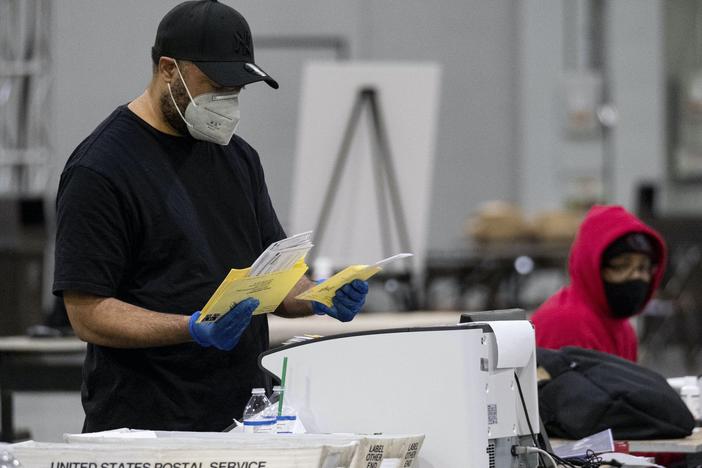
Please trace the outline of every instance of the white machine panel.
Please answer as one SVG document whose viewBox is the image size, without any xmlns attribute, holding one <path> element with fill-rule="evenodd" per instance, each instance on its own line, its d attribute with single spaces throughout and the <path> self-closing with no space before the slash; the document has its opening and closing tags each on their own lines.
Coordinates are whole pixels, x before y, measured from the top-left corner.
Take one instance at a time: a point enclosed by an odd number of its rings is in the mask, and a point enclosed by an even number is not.
<svg viewBox="0 0 702 468">
<path fill-rule="evenodd" d="M 286 398 L 297 411 L 308 431 L 314 433 L 341 432 L 360 433 L 424 433 L 426 437 L 417 462 L 413 466 L 422 468 L 465 467 L 485 468 L 490 465 L 487 449 L 490 440 L 528 435 L 529 431 L 515 378 L 515 371 L 519 379 L 533 429 L 538 432 L 538 409 L 533 328 L 528 321 L 506 322 L 486 322 L 437 327 L 379 330 L 327 337 L 275 349 L 261 355 L 260 366 L 280 379 L 283 360 L 287 356 Z"/>
<path fill-rule="evenodd" d="M 453 326 L 447 328 L 391 330 L 317 340 L 276 350 L 262 357 L 261 365 L 280 377 L 283 356 L 287 356 L 286 396 L 297 411 L 309 432 L 394 433 L 427 433 L 417 467 L 471 466 L 487 467 L 486 387 L 488 380 L 488 371 L 481 371 L 481 359 L 487 359 L 488 347 L 481 342 L 482 330 Z"/>
<path fill-rule="evenodd" d="M 489 373 L 487 390 L 488 438 L 493 439 L 507 437 L 530 435 L 530 433 L 519 393 L 518 379 L 521 387 L 533 431 L 539 433 L 538 396 L 536 382 L 536 368 L 535 337 L 532 325 L 526 320 L 484 322 L 493 331 L 485 333 L 485 339 L 489 346 Z"/>
</svg>

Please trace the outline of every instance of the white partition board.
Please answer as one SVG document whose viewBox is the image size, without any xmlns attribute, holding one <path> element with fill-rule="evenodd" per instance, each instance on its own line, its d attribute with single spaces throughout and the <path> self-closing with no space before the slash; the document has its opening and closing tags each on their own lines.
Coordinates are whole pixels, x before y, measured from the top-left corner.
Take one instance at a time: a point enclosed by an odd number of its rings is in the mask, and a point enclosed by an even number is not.
<svg viewBox="0 0 702 468">
<path fill-rule="evenodd" d="M 434 161 L 435 140 L 439 98 L 440 67 L 433 63 L 343 62 L 311 62 L 304 67 L 290 225 L 291 232 L 300 232 L 316 228 L 328 186 L 355 100 L 362 89 L 372 87 L 376 92 L 388 139 L 400 197 L 404 211 L 411 249 L 415 255 L 413 264 L 416 269 L 423 264 Z M 389 216 L 390 233 L 381 233 L 372 146 L 372 120 L 369 106 L 365 106 L 355 132 L 323 237 L 315 246 L 315 257 L 328 257 L 335 268 L 357 263 L 369 264 L 400 250 L 394 217 Z M 391 240 L 391 253 L 383 252 L 382 235 Z"/>
</svg>

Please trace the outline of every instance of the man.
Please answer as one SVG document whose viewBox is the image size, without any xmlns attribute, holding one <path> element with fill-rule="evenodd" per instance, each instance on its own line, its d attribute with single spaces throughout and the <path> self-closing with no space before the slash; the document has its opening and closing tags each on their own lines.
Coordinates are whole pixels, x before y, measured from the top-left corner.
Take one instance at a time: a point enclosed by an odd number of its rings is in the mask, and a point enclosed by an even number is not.
<svg viewBox="0 0 702 468">
<path fill-rule="evenodd" d="M 255 64 L 250 30 L 244 18 L 231 7 L 209 0 L 185 2 L 172 9 L 160 22 L 152 51 L 153 77 L 145 92 L 127 105 L 118 107 L 72 154 L 62 174 L 57 201 L 58 215 L 54 293 L 64 298 L 71 324 L 79 337 L 89 343 L 83 374 L 82 400 L 86 415 L 84 431 L 91 432 L 121 427 L 170 430 L 222 430 L 241 416 L 252 387 L 264 386 L 264 378 L 257 365 L 257 356 L 269 346 L 267 316 L 251 316 L 258 303 L 254 298 L 243 301 L 217 322 L 197 323 L 199 311 L 231 268 L 248 267 L 269 244 L 286 236 L 272 207 L 257 152 L 234 133 L 239 119 L 238 96 L 245 85 L 262 81 L 277 89 L 278 83 Z M 325 313 L 343 321 L 351 320 L 363 305 L 368 284 L 358 280 L 338 290 L 332 307 L 293 299 L 314 283 L 303 277 L 276 312 L 288 317 Z"/>
<path fill-rule="evenodd" d="M 552 349 L 558 349 L 565 346 L 575 346 L 607 352 L 637 362 L 637 337 L 628 319 L 643 310 L 662 280 L 667 255 L 665 243 L 659 234 L 620 206 L 595 206 L 588 212 L 579 230 L 570 252 L 569 265 L 570 284 L 559 291 L 546 301 L 536 312 L 532 318 L 535 328 L 537 346 Z"/>
</svg>

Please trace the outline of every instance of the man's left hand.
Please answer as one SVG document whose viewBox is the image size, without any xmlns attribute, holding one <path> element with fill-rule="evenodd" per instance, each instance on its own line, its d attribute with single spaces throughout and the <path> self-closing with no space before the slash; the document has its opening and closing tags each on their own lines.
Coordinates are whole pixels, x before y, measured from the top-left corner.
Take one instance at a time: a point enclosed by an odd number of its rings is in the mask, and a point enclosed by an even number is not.
<svg viewBox="0 0 702 468">
<path fill-rule="evenodd" d="M 347 322 L 352 320 L 364 305 L 366 296 L 368 292 L 368 282 L 360 280 L 355 280 L 346 284 L 337 290 L 332 300 L 334 306 L 330 308 L 323 304 L 312 300 L 312 307 L 315 314 L 322 315 L 328 315 L 342 322 Z"/>
</svg>

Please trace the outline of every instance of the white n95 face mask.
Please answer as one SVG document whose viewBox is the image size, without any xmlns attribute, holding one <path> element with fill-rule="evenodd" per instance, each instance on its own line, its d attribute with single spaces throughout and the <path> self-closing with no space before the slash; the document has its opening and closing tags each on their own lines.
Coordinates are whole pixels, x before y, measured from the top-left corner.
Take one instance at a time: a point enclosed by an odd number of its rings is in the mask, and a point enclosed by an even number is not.
<svg viewBox="0 0 702 468">
<path fill-rule="evenodd" d="M 190 100 L 183 115 L 178 107 L 171 90 L 170 83 L 167 84 L 170 96 L 177 111 L 185 123 L 191 136 L 196 139 L 215 143 L 221 145 L 227 145 L 238 127 L 240 116 L 238 93 L 227 92 L 223 93 L 205 93 L 193 98 L 189 91 L 176 62 L 176 68 Z"/>
</svg>

